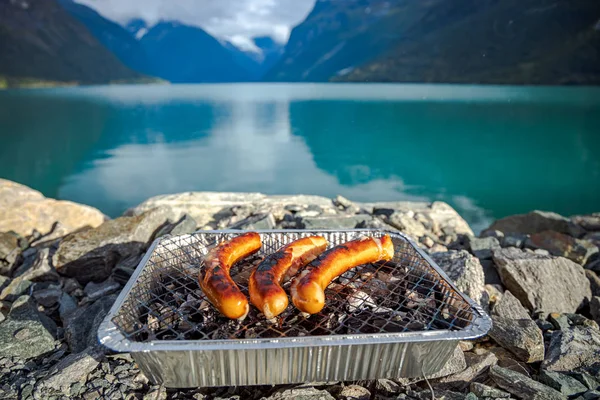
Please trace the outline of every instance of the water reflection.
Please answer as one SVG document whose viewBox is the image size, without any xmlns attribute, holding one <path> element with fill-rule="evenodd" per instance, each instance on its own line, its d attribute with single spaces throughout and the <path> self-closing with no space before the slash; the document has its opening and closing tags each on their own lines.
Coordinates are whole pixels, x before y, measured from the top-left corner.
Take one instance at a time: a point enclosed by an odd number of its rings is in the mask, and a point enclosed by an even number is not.
<svg viewBox="0 0 600 400">
<path fill-rule="evenodd" d="M 595 149 L 600 148 L 600 91 L 590 89 L 504 88 L 380 85 L 211 85 L 205 86 L 141 87 L 105 87 L 0 93 L 0 175 L 42 190 L 45 194 L 93 205 L 113 216 L 151 196 L 164 193 L 198 190 L 225 191 L 257 191 L 273 194 L 309 193 L 332 197 L 339 193 L 357 201 L 388 200 L 442 200 L 451 203 L 476 228 L 486 225 L 489 219 L 536 208 L 569 214 L 596 211 L 600 200 L 600 159 Z"/>
</svg>

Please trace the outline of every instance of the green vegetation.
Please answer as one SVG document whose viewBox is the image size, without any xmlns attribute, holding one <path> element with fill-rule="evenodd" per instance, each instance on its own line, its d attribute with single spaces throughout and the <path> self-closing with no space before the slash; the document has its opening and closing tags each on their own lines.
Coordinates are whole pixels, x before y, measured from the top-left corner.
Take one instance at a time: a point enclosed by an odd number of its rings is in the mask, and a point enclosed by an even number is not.
<svg viewBox="0 0 600 400">
<path fill-rule="evenodd" d="M 465 12 L 463 18 L 456 18 L 426 34 L 412 35 L 410 31 L 389 51 L 343 76 L 333 77 L 332 81 L 369 82 L 432 82 L 510 84 L 600 84 L 600 32 L 596 25 L 600 17 L 600 2 L 593 0 L 531 0 L 524 2 L 517 0 L 488 1 L 486 6 L 477 8 L 474 13 Z M 443 7 L 436 6 L 424 17 L 443 20 Z M 452 6 L 458 7 L 465 1 L 455 1 Z"/>
</svg>

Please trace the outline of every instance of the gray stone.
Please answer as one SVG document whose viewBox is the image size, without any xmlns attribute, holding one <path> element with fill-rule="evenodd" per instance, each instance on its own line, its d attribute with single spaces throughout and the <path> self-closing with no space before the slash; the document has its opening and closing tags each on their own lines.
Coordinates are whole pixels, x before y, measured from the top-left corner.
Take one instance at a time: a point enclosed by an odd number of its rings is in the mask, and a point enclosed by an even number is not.
<svg viewBox="0 0 600 400">
<path fill-rule="evenodd" d="M 501 280 L 495 265 L 492 260 L 480 260 L 480 263 L 482 266 L 484 274 L 485 284 L 498 285 L 502 284 Z"/>
<path fill-rule="evenodd" d="M 471 392 L 480 398 L 485 399 L 495 399 L 510 398 L 510 394 L 506 392 L 496 388 L 491 387 L 481 383 L 476 382 L 472 382 L 470 385 Z"/>
<path fill-rule="evenodd" d="M 505 287 L 513 293 L 520 301 L 526 307 L 531 311 L 538 311 L 546 315 L 553 312 L 566 313 L 574 312 L 585 302 L 591 298 L 591 292 L 589 282 L 582 267 L 572 261 L 565 258 L 539 255 L 526 252 L 513 248 L 506 248 L 494 252 L 494 261 Z"/>
<path fill-rule="evenodd" d="M 490 375 L 494 382 L 503 389 L 518 397 L 527 400 L 563 400 L 567 398 L 556 390 L 551 388 L 524 375 L 509 369 L 502 368 L 498 366 L 492 366 L 490 369 Z"/>
<path fill-rule="evenodd" d="M 575 373 L 570 373 L 571 376 L 576 379 L 583 384 L 586 388 L 591 390 L 600 389 L 600 382 L 596 379 L 587 373 L 585 372 L 573 372 Z"/>
<path fill-rule="evenodd" d="M 551 231 L 545 231 L 532 234 L 526 242 L 524 246 L 534 249 L 542 249 L 547 250 L 550 254 L 567 258 L 582 265 L 586 264 L 589 258 L 599 252 L 598 248 L 589 241 L 577 239 L 562 233 Z"/>
<path fill-rule="evenodd" d="M 391 380 L 387 379 L 378 379 L 375 386 L 377 393 L 388 395 L 393 395 L 399 393 L 401 390 L 401 386 L 395 382 Z"/>
<path fill-rule="evenodd" d="M 535 321 L 538 326 L 541 330 L 545 332 L 545 331 L 550 330 L 554 328 L 554 326 L 551 322 L 544 320 L 539 319 Z"/>
<path fill-rule="evenodd" d="M 61 321 L 65 319 L 67 315 L 77 308 L 77 304 L 73 298 L 68 294 L 63 292 L 59 300 L 59 314 L 61 318 Z"/>
<path fill-rule="evenodd" d="M 304 229 L 318 230 L 321 229 L 354 229 L 358 225 L 367 223 L 371 221 L 372 217 L 368 215 L 354 215 L 350 216 L 323 217 L 307 218 L 303 218 L 301 222 Z"/>
<path fill-rule="evenodd" d="M 598 296 L 594 296 L 590 302 L 590 312 L 594 320 L 599 324 L 600 324 L 600 297 Z"/>
<path fill-rule="evenodd" d="M 590 286 L 591 290 L 593 296 L 600 296 L 600 276 L 595 272 L 591 270 L 586 269 L 585 272 L 586 276 L 590 282 Z"/>
<path fill-rule="evenodd" d="M 596 400 L 600 399 L 600 391 L 596 390 L 592 390 L 585 393 L 582 396 L 584 400 Z"/>
<path fill-rule="evenodd" d="M 482 238 L 492 237 L 497 239 L 499 243 L 502 243 L 504 237 L 504 233 L 500 231 L 496 230 L 492 230 L 486 229 L 479 234 L 479 237 Z"/>
<path fill-rule="evenodd" d="M 17 277 L 9 282 L 7 286 L 6 283 L 0 294 L 0 300 L 5 300 L 10 302 L 14 301 L 19 297 L 24 294 L 28 292 L 32 284 L 32 282 L 21 277 Z"/>
<path fill-rule="evenodd" d="M 160 210 L 155 210 L 135 217 L 123 217 L 108 221 L 97 228 L 71 234 L 61 241 L 58 249 L 53 257 L 53 265 L 60 274 L 75 278 L 83 284 L 92 281 L 100 282 L 108 278 L 118 261 L 126 257 L 141 253 L 152 240 L 156 231 L 168 221 L 167 216 Z"/>
<path fill-rule="evenodd" d="M 34 230 L 44 233 L 51 231 L 56 221 L 60 221 L 65 230 L 71 232 L 86 226 L 96 227 L 104 222 L 108 218 L 95 208 L 78 204 L 68 201 L 62 201 L 46 198 L 39 192 L 22 185 L 0 178 L 0 232 L 14 231 L 22 236 L 31 235 Z"/>
<path fill-rule="evenodd" d="M 467 367 L 467 363 L 465 357 L 465 352 L 464 354 L 459 346 L 457 346 L 454 351 L 452 355 L 441 370 L 427 378 L 435 379 L 444 377 L 458 373 L 464 371 Z"/>
<path fill-rule="evenodd" d="M 127 257 L 119 261 L 113 271 L 113 278 L 122 285 L 126 284 L 133 273 L 138 266 L 140 262 L 143 257 L 143 254 L 138 254 Z"/>
<path fill-rule="evenodd" d="M 112 295 L 100 299 L 93 303 L 87 306 L 81 307 L 66 315 L 63 324 L 65 331 L 65 338 L 72 352 L 77 353 L 82 351 L 89 347 L 98 345 L 97 335 L 97 331 L 100 324 L 110 309 L 116 299 L 116 295 Z"/>
<path fill-rule="evenodd" d="M 500 244 L 498 240 L 494 237 L 488 237 L 482 238 L 470 237 L 468 241 L 470 251 L 475 256 L 480 259 L 491 259 L 494 251 L 500 249 Z"/>
<path fill-rule="evenodd" d="M 562 330 L 566 330 L 570 328 L 571 324 L 566 314 L 563 314 L 551 313 L 548 318 L 549 320 L 552 324 L 554 328 L 555 329 Z"/>
<path fill-rule="evenodd" d="M 45 307 L 51 307 L 57 304 L 63 293 L 58 286 L 52 286 L 43 290 L 33 291 L 33 297 L 37 302 Z"/>
<path fill-rule="evenodd" d="M 276 223 L 274 216 L 270 212 L 265 214 L 253 215 L 237 223 L 230 226 L 229 229 L 254 230 L 268 230 L 275 229 Z"/>
<path fill-rule="evenodd" d="M 338 400 L 371 400 L 371 394 L 369 390 L 361 386 L 355 385 L 351 385 L 343 387 L 341 391 L 337 397 Z"/>
<path fill-rule="evenodd" d="M 434 253 L 431 255 L 433 259 L 446 273 L 454 282 L 460 291 L 464 293 L 476 302 L 480 303 L 484 292 L 485 280 L 483 269 L 478 259 L 467 252 L 463 250 L 461 251 L 450 251 L 443 253 Z"/>
<path fill-rule="evenodd" d="M 56 345 L 55 340 L 55 336 L 56 326 L 46 317 L 38 313 L 33 303 L 28 296 L 23 296 L 14 303 L 7 319 L 0 324 L 0 357 L 16 357 L 22 359 L 29 359 L 53 351 Z"/>
<path fill-rule="evenodd" d="M 414 240 L 418 240 L 422 236 L 423 236 L 428 232 L 424 225 L 420 222 L 414 219 L 410 214 L 406 213 L 394 212 L 386 221 L 389 225 L 412 237 Z"/>
<path fill-rule="evenodd" d="M 492 310 L 492 316 L 493 324 L 491 329 L 489 335 L 494 341 L 514 354 L 518 360 L 528 363 L 540 361 L 544 360 L 544 343 L 542 331 L 532 319 L 527 311 L 510 291 L 506 291 L 500 300 L 497 302 Z"/>
<path fill-rule="evenodd" d="M 539 381 L 552 388 L 560 392 L 566 396 L 570 396 L 584 393 L 589 389 L 576 379 L 568 375 L 552 371 L 549 371 L 542 369 L 539 375 Z"/>
<path fill-rule="evenodd" d="M 0 275 L 11 276 L 13 270 L 17 265 L 21 258 L 21 253 L 28 245 L 27 240 L 16 233 L 11 231 L 12 232 L 0 232 Z"/>
<path fill-rule="evenodd" d="M 493 353 L 487 353 L 479 355 L 471 353 L 465 353 L 464 356 L 467 367 L 462 371 L 440 379 L 436 385 L 442 384 L 442 386 L 461 391 L 466 389 L 472 381 L 476 380 L 488 370 L 492 365 L 496 365 L 497 361 L 498 361 L 496 357 Z"/>
<path fill-rule="evenodd" d="M 579 326 L 592 327 L 598 329 L 600 329 L 600 328 L 596 322 L 587 318 L 580 314 L 576 314 L 570 313 L 569 314 L 565 314 L 572 325 Z"/>
<path fill-rule="evenodd" d="M 273 394 L 265 400 L 335 400 L 331 394 L 325 390 L 319 390 L 315 388 L 293 388 L 295 389 L 290 389 L 279 391 Z"/>
<path fill-rule="evenodd" d="M 476 349 L 475 352 L 477 354 L 480 352 L 491 352 L 496 356 L 498 360 L 497 365 L 503 368 L 509 369 L 518 372 L 527 376 L 531 377 L 532 368 L 528 364 L 521 361 L 517 360 L 514 354 L 508 350 L 502 347 L 492 347 L 488 349 Z"/>
<path fill-rule="evenodd" d="M 15 272 L 15 275 L 24 279 L 32 281 L 57 281 L 59 277 L 51 262 L 50 249 L 46 247 L 37 250 L 29 263 L 27 259 Z"/>
<path fill-rule="evenodd" d="M 337 197 L 332 200 L 333 204 L 340 209 L 348 213 L 353 214 L 360 212 L 360 207 L 356 205 L 356 204 L 342 196 L 338 195 Z"/>
<path fill-rule="evenodd" d="M 156 386 L 151 388 L 148 392 L 148 393 L 144 395 L 143 400 L 166 400 L 167 398 L 167 394 L 166 389 L 164 386 L 160 385 L 161 386 Z"/>
<path fill-rule="evenodd" d="M 186 214 L 180 220 L 176 222 L 171 224 L 167 224 L 162 228 L 159 231 L 156 235 L 156 237 L 160 237 L 168 234 L 174 236 L 192 233 L 196 231 L 197 227 L 197 222 L 190 216 Z"/>
<path fill-rule="evenodd" d="M 581 371 L 595 374 L 600 367 L 600 331 L 596 329 L 587 327 L 575 326 L 565 330 L 555 331 L 552 335 L 545 360 L 544 360 L 542 367 L 551 371 L 564 372 L 574 372 Z"/>
<path fill-rule="evenodd" d="M 533 234 L 549 230 L 567 234 L 575 237 L 579 237 L 585 233 L 583 229 L 563 216 L 552 212 L 545 212 L 536 210 L 527 214 L 514 215 L 496 221 L 491 225 L 489 229 L 498 230 L 507 233 L 512 233 Z"/>
<path fill-rule="evenodd" d="M 522 248 L 524 245 L 529 236 L 529 235 L 525 234 L 513 233 L 506 233 L 502 242 L 502 247 L 511 247 Z"/>
<path fill-rule="evenodd" d="M 113 293 L 119 290 L 121 286 L 118 282 L 113 281 L 111 278 L 105 281 L 100 283 L 89 282 L 85 287 L 84 291 L 89 301 L 94 301 L 100 298 Z"/>
<path fill-rule="evenodd" d="M 600 258 L 598 258 L 598 259 L 588 262 L 585 267 L 588 270 L 590 270 L 597 273 L 598 274 L 600 274 Z"/>
<path fill-rule="evenodd" d="M 93 348 L 89 348 L 80 353 L 70 355 L 61 360 L 58 364 L 53 367 L 46 378 L 41 381 L 38 390 L 44 395 L 55 392 L 60 394 L 71 396 L 71 386 L 75 383 L 85 383 L 87 375 L 93 371 L 99 363 L 100 358 L 104 355 Z"/>
<path fill-rule="evenodd" d="M 576 224 L 577 224 L 583 228 L 588 231 L 600 231 L 600 213 L 596 213 L 588 215 L 581 215 L 572 217 L 571 220 Z"/>
</svg>

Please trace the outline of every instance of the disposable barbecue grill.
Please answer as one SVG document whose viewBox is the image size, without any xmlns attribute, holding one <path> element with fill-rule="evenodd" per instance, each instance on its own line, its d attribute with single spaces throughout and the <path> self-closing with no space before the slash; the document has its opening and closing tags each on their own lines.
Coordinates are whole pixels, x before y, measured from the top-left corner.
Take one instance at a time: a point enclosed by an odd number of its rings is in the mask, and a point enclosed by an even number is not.
<svg viewBox="0 0 600 400">
<path fill-rule="evenodd" d="M 290 303 L 285 312 L 269 321 L 253 306 L 244 321 L 230 320 L 222 316 L 207 300 L 199 286 L 198 275 L 203 267 L 203 257 L 212 246 L 240 234 L 238 230 L 216 231 L 200 231 L 193 234 L 158 239 L 153 243 L 100 327 L 98 337 L 102 344 L 115 351 L 130 353 L 146 376 L 154 382 L 170 387 L 182 387 L 284 384 L 315 381 L 348 381 L 387 378 L 427 376 L 440 370 L 452 354 L 458 342 L 483 336 L 491 328 L 491 321 L 480 307 L 456 288 L 442 270 L 408 238 L 400 233 L 365 229 L 359 230 L 315 231 L 297 230 L 259 231 L 263 245 L 261 251 L 233 267 L 230 275 L 246 295 L 249 274 L 265 255 L 275 252 L 284 245 L 305 236 L 322 235 L 333 246 L 364 236 L 391 235 L 395 248 L 395 255 L 392 261 L 363 265 L 347 272 L 331 283 L 326 291 L 326 306 L 321 312 L 311 315 L 303 314 Z M 289 281 L 283 287 L 289 289 Z"/>
</svg>

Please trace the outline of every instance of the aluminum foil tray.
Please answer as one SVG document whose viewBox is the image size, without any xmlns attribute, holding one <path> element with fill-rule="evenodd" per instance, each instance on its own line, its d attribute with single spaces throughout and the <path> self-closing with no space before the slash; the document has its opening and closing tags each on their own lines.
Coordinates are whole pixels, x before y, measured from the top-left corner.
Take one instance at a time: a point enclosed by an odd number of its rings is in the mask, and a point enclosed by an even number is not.
<svg viewBox="0 0 600 400">
<path fill-rule="evenodd" d="M 310 235 L 322 235 L 333 246 L 364 236 L 390 235 L 396 248 L 393 261 L 360 266 L 340 276 L 326 290 L 327 305 L 320 313 L 309 316 L 301 314 L 291 303 L 285 312 L 269 322 L 253 306 L 245 321 L 232 321 L 220 315 L 207 301 L 198 284 L 198 274 L 203 267 L 203 257 L 212 245 L 240 234 L 239 230 L 217 231 L 201 231 L 188 235 L 163 237 L 152 244 L 100 327 L 97 335 L 102 344 L 116 352 L 129 352 L 147 377 L 155 383 L 174 388 L 298 383 L 305 382 L 344 381 L 425 376 L 433 374 L 441 369 L 452 354 L 460 340 L 472 339 L 485 335 L 491 326 L 491 320 L 477 304 L 460 292 L 436 264 L 404 235 L 380 230 L 309 231 L 303 230 L 259 231 L 263 244 L 259 254 L 241 262 L 231 270 L 232 277 L 246 294 L 249 274 L 262 257 L 299 238 Z"/>
</svg>

